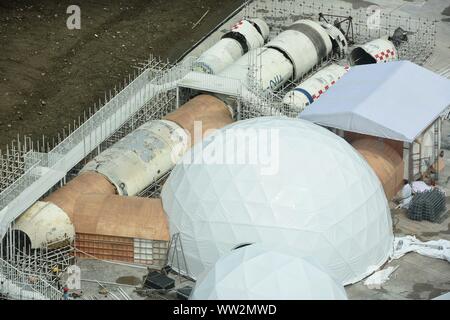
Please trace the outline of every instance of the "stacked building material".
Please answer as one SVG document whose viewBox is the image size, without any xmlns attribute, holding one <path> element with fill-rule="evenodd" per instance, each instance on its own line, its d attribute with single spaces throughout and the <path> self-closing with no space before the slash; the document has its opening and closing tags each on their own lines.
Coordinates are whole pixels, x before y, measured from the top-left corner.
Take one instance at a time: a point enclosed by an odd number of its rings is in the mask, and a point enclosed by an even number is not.
<svg viewBox="0 0 450 320">
<path fill-rule="evenodd" d="M 421 220 L 425 220 L 436 223 L 440 223 L 446 215 L 446 198 L 444 192 L 436 188 L 419 193 L 414 196 L 409 207 L 407 214 L 409 219 L 421 221 Z"/>
</svg>

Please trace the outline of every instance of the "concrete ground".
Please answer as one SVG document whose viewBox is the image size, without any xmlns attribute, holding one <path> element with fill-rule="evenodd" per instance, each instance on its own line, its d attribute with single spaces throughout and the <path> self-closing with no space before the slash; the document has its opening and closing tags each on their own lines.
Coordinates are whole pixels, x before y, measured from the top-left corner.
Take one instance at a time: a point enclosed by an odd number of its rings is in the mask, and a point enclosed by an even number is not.
<svg viewBox="0 0 450 320">
<path fill-rule="evenodd" d="M 126 300 L 117 289 L 122 288 L 130 298 L 134 300 L 170 300 L 178 298 L 174 289 L 166 292 L 154 290 L 141 293 L 139 289 L 142 289 L 145 277 L 148 272 L 147 267 L 139 265 L 127 265 L 126 263 L 114 262 L 108 262 L 90 259 L 79 259 L 76 264 L 81 268 L 81 285 L 82 297 L 75 299 L 98 300 L 117 300 L 116 297 L 122 300 Z M 175 280 L 175 288 L 181 288 L 187 285 L 193 286 L 193 282 L 173 274 L 169 275 Z M 106 295 L 104 288 L 108 292 Z"/>
<path fill-rule="evenodd" d="M 103 262 L 98 260 L 83 259 L 79 259 L 77 263 L 81 270 L 81 290 L 83 293 L 82 298 L 90 300 L 98 299 L 99 300 L 115 300 L 114 294 L 122 300 L 126 299 L 120 295 L 117 290 L 120 286 L 132 299 L 143 299 L 134 291 L 135 287 L 141 286 L 143 282 L 143 277 L 147 274 L 147 270 L 145 267 L 137 266 L 129 266 L 112 263 Z M 102 288 L 96 281 L 101 282 L 102 286 L 109 292 L 113 294 L 100 294 L 99 292 Z M 106 284 L 102 282 L 116 283 L 117 285 Z M 88 280 L 95 280 L 93 281 L 86 281 Z"/>
</svg>

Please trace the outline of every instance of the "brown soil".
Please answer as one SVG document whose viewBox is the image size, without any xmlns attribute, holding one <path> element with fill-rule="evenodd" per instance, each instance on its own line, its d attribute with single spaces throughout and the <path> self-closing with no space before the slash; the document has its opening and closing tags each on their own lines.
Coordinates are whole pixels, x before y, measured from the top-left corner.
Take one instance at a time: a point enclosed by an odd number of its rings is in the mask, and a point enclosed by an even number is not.
<svg viewBox="0 0 450 320">
<path fill-rule="evenodd" d="M 76 1 L 81 9 L 81 30 L 69 30 L 66 26 L 66 21 L 69 16 L 66 12 L 67 7 L 75 2 L 64 0 L 20 1 L 0 0 L 0 150 L 19 134 L 31 136 L 34 141 L 44 135 L 51 138 L 61 131 L 63 126 L 78 118 L 96 102 L 104 96 L 104 92 L 120 82 L 132 71 L 132 67 L 152 54 L 166 58 L 173 61 L 240 5 L 242 0 L 215 1 L 211 0 L 130 0 L 126 1 L 94 0 Z M 192 26 L 209 9 L 209 13 L 193 31 Z"/>
</svg>

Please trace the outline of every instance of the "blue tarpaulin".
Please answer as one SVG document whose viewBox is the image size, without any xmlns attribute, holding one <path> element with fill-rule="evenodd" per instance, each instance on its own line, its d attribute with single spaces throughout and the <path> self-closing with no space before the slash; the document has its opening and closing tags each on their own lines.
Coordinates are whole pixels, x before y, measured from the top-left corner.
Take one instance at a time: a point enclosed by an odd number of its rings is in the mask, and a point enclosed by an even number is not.
<svg viewBox="0 0 450 320">
<path fill-rule="evenodd" d="M 397 61 L 387 63 L 363 65 L 352 67 L 346 75 L 326 92 L 322 95 L 320 99 L 305 109 L 298 117 L 328 127 L 401 141 L 412 142 L 440 116 L 450 105 L 450 81 L 426 69 L 408 61 Z"/>
</svg>

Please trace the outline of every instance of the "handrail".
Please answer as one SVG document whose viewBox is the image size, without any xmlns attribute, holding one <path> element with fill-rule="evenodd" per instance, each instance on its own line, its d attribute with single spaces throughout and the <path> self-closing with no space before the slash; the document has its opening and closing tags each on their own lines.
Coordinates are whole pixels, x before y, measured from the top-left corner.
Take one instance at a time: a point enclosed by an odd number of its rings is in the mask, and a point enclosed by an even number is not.
<svg viewBox="0 0 450 320">
<path fill-rule="evenodd" d="M 61 296 L 61 292 L 51 284 L 43 278 L 36 275 L 23 272 L 8 262 L 1 258 L 0 259 L 0 276 L 3 276 L 6 281 L 8 288 L 11 284 L 17 287 L 20 291 L 20 295 L 15 294 L 13 293 L 12 295 L 17 296 L 23 298 L 22 294 L 22 290 L 24 290 L 24 287 L 32 289 L 27 291 L 37 293 L 38 295 L 50 300 L 59 300 Z M 29 283 L 26 283 L 25 280 L 30 278 L 31 276 L 37 281 L 33 284 Z M 6 292 L 0 292 L 3 294 L 11 295 L 10 291 Z M 4 284 L 0 288 L 0 290 L 4 288 Z"/>
</svg>

